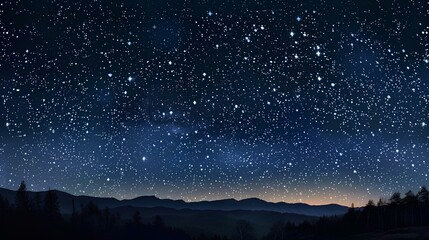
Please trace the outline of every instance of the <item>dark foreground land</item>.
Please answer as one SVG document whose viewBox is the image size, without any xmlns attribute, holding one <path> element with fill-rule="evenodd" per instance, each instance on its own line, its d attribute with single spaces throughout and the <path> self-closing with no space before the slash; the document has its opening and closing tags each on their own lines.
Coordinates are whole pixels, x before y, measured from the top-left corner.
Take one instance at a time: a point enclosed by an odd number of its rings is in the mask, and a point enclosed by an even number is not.
<svg viewBox="0 0 429 240">
<path fill-rule="evenodd" d="M 349 238 L 349 239 L 354 240 L 364 239 L 371 240 L 380 240 L 378 239 L 387 240 L 396 240 L 401 239 L 405 240 L 410 239 L 429 239 L 429 227 L 411 227 L 407 228 L 400 228 L 383 232 L 376 232 L 356 235 L 354 236 Z"/>
<path fill-rule="evenodd" d="M 178 209 L 162 207 L 142 207 L 128 206 L 106 207 L 102 208 L 92 201 L 76 204 L 75 198 L 71 198 L 70 211 L 62 211 L 57 191 L 52 190 L 41 193 L 28 193 L 24 182 L 17 191 L 13 191 L 14 201 L 9 200 L 12 192 L 7 192 L 7 197 L 0 196 L 0 239 L 125 239 L 175 239 L 180 240 L 231 239 L 246 240 L 258 239 L 275 240 L 298 239 L 429 239 L 429 193 L 424 186 L 416 195 L 409 190 L 402 199 L 400 194 L 396 193 L 388 200 L 379 200 L 377 204 L 370 200 L 365 207 L 356 209 L 352 207 L 344 214 L 324 217 L 320 217 L 270 211 L 253 210 L 212 210 Z M 99 201 L 94 197 L 95 202 Z"/>
</svg>

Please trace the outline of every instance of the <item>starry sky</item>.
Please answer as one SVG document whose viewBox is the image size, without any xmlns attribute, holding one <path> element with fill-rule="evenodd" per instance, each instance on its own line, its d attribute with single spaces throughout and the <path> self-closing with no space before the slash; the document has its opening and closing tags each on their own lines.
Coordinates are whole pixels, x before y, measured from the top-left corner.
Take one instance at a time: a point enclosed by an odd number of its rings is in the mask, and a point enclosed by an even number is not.
<svg viewBox="0 0 429 240">
<path fill-rule="evenodd" d="M 264 1 L 244 0 L 213 1 L 127 0 L 117 1 L 83 0 L 6 0 L 0 3 L 0 187 L 16 189 L 21 180 L 25 180 L 32 191 L 54 188 L 76 194 L 125 198 L 148 195 L 189 201 L 257 197 L 270 201 L 304 202 L 314 204 L 333 203 L 362 205 L 370 199 L 389 195 L 394 191 L 417 190 L 422 185 L 429 184 L 429 119 L 428 112 L 429 90 L 429 5 L 427 1 L 339 0 Z"/>
</svg>

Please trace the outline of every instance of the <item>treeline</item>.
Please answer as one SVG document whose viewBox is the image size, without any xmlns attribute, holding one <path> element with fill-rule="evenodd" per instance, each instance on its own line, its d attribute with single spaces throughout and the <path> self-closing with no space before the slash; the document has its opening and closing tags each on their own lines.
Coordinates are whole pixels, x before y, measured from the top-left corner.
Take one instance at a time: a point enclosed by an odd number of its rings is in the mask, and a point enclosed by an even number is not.
<svg viewBox="0 0 429 240">
<path fill-rule="evenodd" d="M 163 239 L 190 240 L 226 240 L 229 238 L 217 236 L 207 237 L 203 235 L 197 236 L 191 236 L 182 230 L 165 225 L 163 220 L 160 216 L 155 217 L 151 223 L 143 223 L 139 210 L 133 214 L 132 219 L 121 219 L 120 215 L 111 213 L 109 208 L 101 209 L 95 204 L 91 202 L 85 205 L 77 206 L 73 203 L 73 207 L 72 214 L 65 216 L 60 213 L 60 205 L 56 192 L 52 190 L 47 191 L 42 200 L 41 193 L 36 193 L 34 199 L 31 199 L 27 191 L 25 182 L 21 182 L 19 189 L 16 193 L 15 202 L 11 203 L 5 198 L 0 195 L 0 239 L 24 239 L 28 238 L 35 239 L 148 239 L 165 240 Z"/>
<path fill-rule="evenodd" d="M 353 205 L 346 214 L 342 216 L 322 217 L 317 221 L 313 222 L 304 222 L 298 225 L 290 223 L 278 223 L 274 224 L 265 239 L 270 240 L 299 239 L 326 239 L 345 238 L 348 236 L 377 231 L 384 231 L 399 228 L 425 226 L 429 226 L 429 192 L 424 185 L 416 195 L 411 191 L 406 192 L 403 198 L 400 193 L 396 192 L 388 199 L 379 199 L 377 203 L 370 199 L 365 207 L 356 209 Z"/>
</svg>

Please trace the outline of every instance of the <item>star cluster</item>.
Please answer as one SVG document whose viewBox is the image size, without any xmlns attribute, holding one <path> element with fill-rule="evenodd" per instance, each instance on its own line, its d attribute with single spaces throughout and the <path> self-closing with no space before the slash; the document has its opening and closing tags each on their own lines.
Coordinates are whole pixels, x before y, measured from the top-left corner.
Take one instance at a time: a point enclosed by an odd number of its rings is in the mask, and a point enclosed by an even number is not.
<svg viewBox="0 0 429 240">
<path fill-rule="evenodd" d="M 320 203 L 362 204 L 369 199 L 429 184 L 429 126 L 428 110 L 429 92 L 429 6 L 428 1 L 332 1 L 152 1 L 130 0 L 115 1 L 79 0 L 5 0 L 0 5 L 0 187 L 15 188 L 24 178 L 33 190 L 55 188 L 75 194 L 129 198 L 141 195 L 148 195 L 193 201 L 232 198 L 258 197 L 271 201 Z"/>
</svg>

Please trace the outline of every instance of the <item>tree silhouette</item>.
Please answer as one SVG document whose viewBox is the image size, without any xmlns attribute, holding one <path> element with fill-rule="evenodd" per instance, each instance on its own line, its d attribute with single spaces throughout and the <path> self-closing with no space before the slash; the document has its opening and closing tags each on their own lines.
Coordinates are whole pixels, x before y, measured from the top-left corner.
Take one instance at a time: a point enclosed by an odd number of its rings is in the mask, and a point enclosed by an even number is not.
<svg viewBox="0 0 429 240">
<path fill-rule="evenodd" d="M 355 228 L 354 223 L 355 223 L 358 216 L 357 212 L 354 206 L 354 204 L 353 202 L 350 208 L 349 208 L 347 212 L 343 217 L 343 229 L 344 229 L 349 232 L 354 232 L 355 230 Z"/>
<path fill-rule="evenodd" d="M 420 203 L 425 204 L 429 204 L 429 192 L 425 186 L 422 186 L 420 190 L 417 195 L 417 198 Z"/>
<path fill-rule="evenodd" d="M 44 211 L 47 217 L 52 220 L 57 220 L 61 219 L 61 215 L 60 213 L 59 206 L 58 197 L 55 191 L 49 189 L 46 194 L 45 196 L 44 203 Z"/>
<path fill-rule="evenodd" d="M 286 227 L 282 221 L 281 221 L 274 223 L 270 230 L 269 234 L 268 234 L 267 238 L 274 240 L 284 240 L 285 238 L 285 233 Z"/>
<path fill-rule="evenodd" d="M 375 205 L 374 201 L 373 200 L 369 200 L 366 206 L 369 207 L 374 207 Z"/>
<path fill-rule="evenodd" d="M 389 198 L 391 204 L 395 205 L 399 205 L 401 202 L 401 193 L 397 192 L 393 193 L 393 194 L 390 199 Z"/>
<path fill-rule="evenodd" d="M 15 199 L 16 208 L 21 211 L 27 212 L 30 210 L 31 206 L 29 197 L 27 191 L 26 185 L 24 181 L 22 181 L 16 193 L 16 201 Z"/>
<path fill-rule="evenodd" d="M 389 200 L 390 200 L 390 204 L 394 206 L 393 211 L 393 217 L 394 221 L 393 225 L 396 226 L 398 226 L 399 214 L 398 212 L 399 210 L 397 206 L 401 204 L 402 200 L 401 198 L 401 194 L 399 192 L 395 192 L 391 197 Z"/>
<path fill-rule="evenodd" d="M 385 206 L 386 204 L 386 202 L 381 198 L 379 198 L 379 201 L 377 203 L 377 207 Z"/>
<path fill-rule="evenodd" d="M 254 230 L 252 225 L 248 221 L 244 220 L 240 220 L 236 222 L 236 227 L 235 231 L 236 231 L 235 239 L 240 240 L 249 240 L 254 239 L 253 230 Z"/>
<path fill-rule="evenodd" d="M 405 198 L 404 196 L 403 202 L 406 204 L 416 204 L 417 202 L 417 198 L 415 194 L 410 190 L 409 191 L 405 193 Z"/>
</svg>

